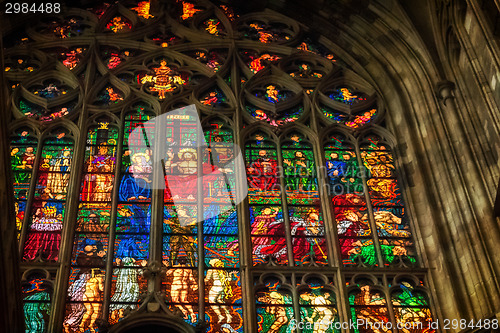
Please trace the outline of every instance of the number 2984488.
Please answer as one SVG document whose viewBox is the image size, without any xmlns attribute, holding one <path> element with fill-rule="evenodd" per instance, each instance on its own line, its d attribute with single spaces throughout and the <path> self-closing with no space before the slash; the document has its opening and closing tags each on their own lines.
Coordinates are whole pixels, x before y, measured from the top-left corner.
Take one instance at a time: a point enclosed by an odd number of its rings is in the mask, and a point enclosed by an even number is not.
<svg viewBox="0 0 500 333">
<path fill-rule="evenodd" d="M 5 14 L 28 14 L 41 13 L 45 13 L 49 14 L 56 13 L 56 14 L 61 12 L 61 3 L 49 3 L 51 2 L 44 3 L 40 3 L 6 2 L 5 5 Z"/>
</svg>

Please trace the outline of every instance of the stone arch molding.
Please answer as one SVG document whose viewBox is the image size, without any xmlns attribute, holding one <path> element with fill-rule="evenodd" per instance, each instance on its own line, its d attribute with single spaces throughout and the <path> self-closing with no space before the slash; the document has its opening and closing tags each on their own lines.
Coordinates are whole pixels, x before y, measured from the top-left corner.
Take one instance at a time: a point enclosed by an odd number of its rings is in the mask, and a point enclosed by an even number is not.
<svg viewBox="0 0 500 333">
<path fill-rule="evenodd" d="M 105 332 L 112 333 L 123 333 L 146 332 L 143 330 L 147 328 L 147 332 L 160 332 L 165 333 L 169 332 L 174 333 L 194 333 L 195 331 L 192 326 L 187 325 L 185 322 L 180 321 L 177 317 L 154 313 L 143 313 L 139 314 L 137 313 L 130 316 L 112 327 L 109 331 L 105 330 Z"/>
</svg>

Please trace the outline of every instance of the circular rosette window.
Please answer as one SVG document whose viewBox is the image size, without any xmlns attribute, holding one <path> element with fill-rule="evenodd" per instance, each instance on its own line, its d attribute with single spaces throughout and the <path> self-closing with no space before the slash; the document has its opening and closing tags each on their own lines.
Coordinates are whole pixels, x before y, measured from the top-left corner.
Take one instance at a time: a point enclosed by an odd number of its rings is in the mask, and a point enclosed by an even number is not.
<svg viewBox="0 0 500 333">
<path fill-rule="evenodd" d="M 268 70 L 264 70 L 251 78 L 245 86 L 244 93 L 244 107 L 247 111 L 246 115 L 256 120 L 264 121 L 273 126 L 279 126 L 294 122 L 300 118 L 304 112 L 306 107 L 304 100 L 304 93 L 302 87 L 285 73 L 276 71 L 267 74 Z"/>
<path fill-rule="evenodd" d="M 57 59 L 67 68 L 71 70 L 76 73 L 79 73 L 85 66 L 81 63 L 85 63 L 84 58 L 88 58 L 87 53 L 88 47 L 84 45 L 77 45 L 75 46 L 64 47 L 60 46 L 47 48 L 42 49 L 46 54 Z"/>
<path fill-rule="evenodd" d="M 25 52 L 20 51 L 16 52 L 12 52 L 5 55 L 4 65 L 4 69 L 5 75 L 9 78 L 17 78 L 21 79 L 27 77 L 31 73 L 37 71 L 42 65 L 43 60 L 45 60 L 45 56 L 42 52 L 38 51 L 33 51 L 29 54 L 25 54 Z"/>
<path fill-rule="evenodd" d="M 115 46 L 107 45 L 102 45 L 99 50 L 99 54 L 100 58 L 107 70 L 113 70 L 119 66 L 123 64 L 134 57 L 140 55 L 141 51 L 136 49 L 130 48 L 120 48 Z"/>
<path fill-rule="evenodd" d="M 206 49 L 199 48 L 199 49 L 185 51 L 181 51 L 182 53 L 187 55 L 194 59 L 203 64 L 213 72 L 219 72 L 223 67 L 227 68 L 226 64 L 229 56 L 229 50 L 224 48 Z"/>
<path fill-rule="evenodd" d="M 122 103 L 130 93 L 130 90 L 128 86 L 124 84 L 116 78 L 110 75 L 108 82 L 102 81 L 98 84 L 93 87 L 90 95 L 94 97 L 91 98 L 91 106 L 89 105 L 90 108 L 93 109 L 97 108 L 112 111 L 115 109 L 120 107 Z"/>
<path fill-rule="evenodd" d="M 208 77 L 215 74 L 205 66 L 184 55 L 177 55 L 177 61 L 168 56 L 161 55 L 149 60 L 145 59 L 141 64 L 135 64 L 128 67 L 128 70 L 122 71 L 116 75 L 119 79 L 129 84 L 133 87 L 140 89 L 149 94 L 156 96 L 160 100 L 164 100 L 169 96 L 176 94 L 199 84 Z"/>
<path fill-rule="evenodd" d="M 329 87 L 320 90 L 315 99 L 319 105 L 318 108 L 324 117 L 335 123 L 339 123 L 353 129 L 357 129 L 362 127 L 369 123 L 374 122 L 381 112 L 377 106 L 375 94 L 373 91 L 371 94 L 366 93 L 361 90 L 341 82 L 340 84 L 329 85 Z"/>
<path fill-rule="evenodd" d="M 22 115 L 38 120 L 46 122 L 55 120 L 73 113 L 80 103 L 81 90 L 76 80 L 54 78 L 58 74 L 55 72 L 47 72 L 39 78 L 23 84 L 17 88 L 13 95 L 13 103 L 15 112 Z"/>
<path fill-rule="evenodd" d="M 28 34 L 38 41 L 54 39 L 65 39 L 87 35 L 93 32 L 96 23 L 94 18 L 86 11 L 76 9 L 72 9 L 65 12 L 65 16 L 49 16 L 43 15 L 37 23 L 27 29 Z"/>
<path fill-rule="evenodd" d="M 259 51 L 251 49 L 244 49 L 239 51 L 240 66 L 242 69 L 246 77 L 250 77 L 264 69 L 272 64 L 276 64 L 284 57 L 282 54 L 272 53 L 274 52 Z"/>
<path fill-rule="evenodd" d="M 288 57 L 279 63 L 279 68 L 288 74 L 303 86 L 309 88 L 314 89 L 319 82 L 329 73 L 332 71 L 333 67 L 332 62 L 319 56 L 307 55 L 300 54 L 298 55 Z"/>
<path fill-rule="evenodd" d="M 221 78 L 217 78 L 214 84 L 211 85 L 206 88 L 203 88 L 194 94 L 195 96 L 196 103 L 200 109 L 207 111 L 228 112 L 233 112 L 236 104 L 236 100 L 230 88 Z"/>
</svg>

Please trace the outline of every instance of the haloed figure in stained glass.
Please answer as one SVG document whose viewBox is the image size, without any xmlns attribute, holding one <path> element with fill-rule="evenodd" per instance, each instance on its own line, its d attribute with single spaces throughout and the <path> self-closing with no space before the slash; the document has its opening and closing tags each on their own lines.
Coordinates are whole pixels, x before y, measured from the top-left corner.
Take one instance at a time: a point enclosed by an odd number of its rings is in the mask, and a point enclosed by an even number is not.
<svg viewBox="0 0 500 333">
<path fill-rule="evenodd" d="M 394 174 L 394 170 L 395 168 L 392 159 L 392 155 L 386 153 L 374 152 L 368 152 L 362 151 L 361 156 L 366 166 L 370 173 L 370 177 L 392 177 Z"/>
<path fill-rule="evenodd" d="M 250 186 L 254 188 L 259 189 L 262 191 L 269 191 L 276 190 L 278 185 L 277 170 L 277 161 L 268 155 L 268 152 L 265 150 L 258 150 L 258 158 L 247 168 L 247 172 L 248 178 L 250 182 Z"/>
<path fill-rule="evenodd" d="M 34 162 L 35 157 L 34 153 L 34 147 L 27 147 L 24 153 L 19 157 L 19 148 L 15 147 L 11 151 L 11 162 L 12 170 L 32 170 Z M 25 183 L 29 178 L 30 174 L 25 172 L 15 172 L 14 175 L 14 179 L 16 183 Z"/>
<path fill-rule="evenodd" d="M 287 253 L 286 242 L 283 217 L 282 212 L 276 207 L 264 207 L 259 215 L 253 216 L 251 214 L 252 235 L 264 235 L 267 237 L 254 237 L 253 242 L 253 250 L 254 256 L 261 260 L 265 261 L 270 257 L 279 262 L 286 259 Z"/>
<path fill-rule="evenodd" d="M 355 194 L 348 193 L 346 194 L 335 196 L 333 200 L 335 217 L 337 221 L 338 232 L 340 240 L 342 257 L 345 258 L 354 257 L 360 254 L 360 247 L 372 244 L 371 240 L 361 240 L 357 237 L 364 236 L 367 230 L 369 231 L 368 221 L 367 215 L 360 212 L 357 207 L 365 204 L 363 197 Z"/>
<path fill-rule="evenodd" d="M 330 154 L 326 162 L 327 171 L 330 189 L 330 193 L 334 194 L 357 193 L 363 193 L 363 187 L 361 181 L 357 174 L 358 169 L 357 162 L 353 152 L 349 151 L 332 151 Z"/>
<path fill-rule="evenodd" d="M 47 177 L 47 182 L 45 190 L 50 190 L 46 193 L 62 193 L 66 187 L 68 183 L 69 179 L 69 175 L 71 160 L 71 152 L 70 148 L 66 147 L 59 153 L 59 155 L 54 158 L 49 158 L 49 165 Z"/>
<path fill-rule="evenodd" d="M 171 151 L 167 152 L 168 159 L 165 163 L 166 172 L 169 174 L 168 179 L 168 186 L 173 195 L 173 199 L 184 199 L 193 200 L 195 199 L 197 183 L 197 154 L 195 149 L 191 148 L 182 148 L 177 155 L 178 158 L 176 162 L 174 153 Z"/>
</svg>

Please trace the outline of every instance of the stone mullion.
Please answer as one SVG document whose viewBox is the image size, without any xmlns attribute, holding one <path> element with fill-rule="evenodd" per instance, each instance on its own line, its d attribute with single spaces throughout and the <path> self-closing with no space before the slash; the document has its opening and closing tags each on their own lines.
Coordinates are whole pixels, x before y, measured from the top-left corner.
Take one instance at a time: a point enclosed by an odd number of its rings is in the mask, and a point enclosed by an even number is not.
<svg viewBox="0 0 500 333">
<path fill-rule="evenodd" d="M 109 310 L 111 295 L 111 288 L 113 273 L 114 247 L 116 238 L 116 228 L 117 210 L 121 169 L 121 163 L 123 147 L 124 125 L 123 115 L 121 121 L 118 127 L 119 128 L 118 143 L 116 149 L 114 180 L 114 184 L 112 192 L 111 211 L 110 221 L 108 235 L 108 248 L 106 262 L 105 286 L 103 304 L 101 318 L 106 322 L 109 315 Z"/>
<path fill-rule="evenodd" d="M 153 176 L 153 180 L 151 188 L 151 213 L 149 244 L 149 262 L 150 268 L 158 267 L 162 267 L 163 247 L 163 231 L 164 209 L 164 189 L 166 185 L 164 175 L 164 163 L 161 162 L 164 157 L 161 153 L 167 153 L 162 150 L 164 142 L 160 138 L 166 138 L 166 126 L 161 126 L 166 124 L 163 120 L 165 116 L 159 121 L 155 121 L 154 146 L 159 148 L 153 150 Z M 148 281 L 148 294 L 156 293 L 161 291 L 161 280 L 156 274 L 152 274 Z"/>
<path fill-rule="evenodd" d="M 294 319 L 296 320 L 296 324 L 301 322 L 301 318 L 299 302 L 300 298 L 297 292 L 297 283 L 296 279 L 297 277 L 295 273 L 292 273 L 291 279 L 293 287 L 291 291 L 292 295 L 292 301 L 294 313 Z M 298 328 L 299 333 L 303 330 L 299 327 Z"/>
<path fill-rule="evenodd" d="M 23 220 L 21 228 L 21 232 L 19 240 L 19 257 L 22 261 L 24 249 L 24 245 L 30 225 L 31 225 L 30 221 L 32 216 L 32 207 L 34 200 L 35 192 L 39 169 L 39 163 L 40 163 L 43 146 L 43 141 L 47 135 L 41 135 L 37 143 L 37 147 L 36 154 L 31 175 L 31 179 L 29 189 L 28 191 L 29 195 L 26 202 L 25 211 Z"/>
<path fill-rule="evenodd" d="M 203 165 L 203 159 L 204 147 L 197 145 L 197 168 L 198 172 L 197 183 L 197 191 L 196 195 L 197 199 L 197 217 L 196 215 L 197 223 L 197 235 L 198 267 L 198 301 L 199 305 L 198 314 L 198 322 L 205 322 L 205 281 L 204 277 L 205 272 L 204 251 L 204 238 L 203 234 L 204 212 L 203 178 L 204 174 Z M 204 137 L 202 129 L 201 132 L 196 134 L 202 138 L 197 137 L 196 142 L 204 142 Z"/>
<path fill-rule="evenodd" d="M 253 284 L 254 277 L 252 271 L 253 264 L 252 259 L 252 248 L 250 232 L 250 214 L 248 196 L 248 197 L 237 205 L 238 227 L 238 240 L 240 252 L 240 266 L 242 289 L 243 323 L 244 332 L 254 332 L 257 330 L 254 318 L 256 318 L 255 295 Z M 243 112 L 242 105 L 239 101 L 241 82 L 240 73 L 237 61 L 237 48 L 233 39 L 232 41 L 233 47 L 232 77 L 233 79 L 231 83 L 234 94 L 236 98 L 235 114 L 233 119 L 234 123 L 234 128 L 233 135 L 235 147 L 239 147 L 243 160 L 245 152 L 245 138 L 241 136 L 241 130 L 244 124 L 243 119 Z M 248 187 L 246 172 L 246 165 L 242 166 L 238 165 L 238 159 L 235 159 L 235 166 L 236 170 L 245 170 L 245 174 L 240 176 L 236 175 L 236 185 L 237 191 Z"/>
<path fill-rule="evenodd" d="M 345 275 L 340 272 L 341 268 L 337 268 L 339 273 L 336 276 L 334 280 L 336 282 L 337 290 L 336 300 L 339 322 L 348 322 L 351 318 L 350 306 L 349 301 L 349 295 L 347 291 Z"/>
<path fill-rule="evenodd" d="M 388 312 L 389 316 L 390 319 L 393 324 L 394 330 L 395 332 L 399 332 L 401 330 L 398 330 L 396 325 L 397 325 L 396 319 L 394 311 L 392 304 L 392 299 L 389 286 L 389 282 L 386 274 L 384 274 L 382 280 L 383 278 L 383 286 L 384 286 L 383 290 L 384 290 L 387 307 Z"/>
<path fill-rule="evenodd" d="M 293 253 L 291 230 L 288 207 L 288 203 L 286 193 L 286 186 L 284 176 L 283 160 L 282 155 L 281 145 L 279 144 L 280 140 L 278 140 L 277 149 L 278 171 L 278 175 L 280 183 L 281 203 L 285 228 L 286 232 L 285 233 L 287 249 L 288 262 L 288 266 L 295 266 L 295 263 Z"/>
<path fill-rule="evenodd" d="M 366 205 L 369 218 L 369 223 L 371 231 L 371 237 L 373 242 L 374 250 L 376 254 L 379 267 L 384 267 L 384 261 L 381 252 L 380 241 L 378 237 L 378 232 L 376 226 L 374 215 L 373 207 L 372 205 L 368 187 L 367 182 L 368 175 L 363 173 L 362 182 L 363 180 L 363 188 Z M 359 145 L 359 140 L 356 146 L 356 153 L 358 164 L 359 171 L 363 170 L 363 164 L 361 158 L 361 153 Z"/>
</svg>

